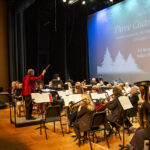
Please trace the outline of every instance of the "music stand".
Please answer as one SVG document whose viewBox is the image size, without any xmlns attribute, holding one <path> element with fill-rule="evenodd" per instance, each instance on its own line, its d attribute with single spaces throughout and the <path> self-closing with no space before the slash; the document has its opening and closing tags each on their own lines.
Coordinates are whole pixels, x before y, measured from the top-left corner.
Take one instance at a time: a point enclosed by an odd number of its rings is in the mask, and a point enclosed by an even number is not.
<svg viewBox="0 0 150 150">
<path fill-rule="evenodd" d="M 38 104 L 40 104 L 43 103 L 41 104 L 53 102 L 52 95 L 48 92 L 44 93 L 31 93 L 31 96 L 35 103 Z M 43 109 L 41 112 L 42 118 L 42 122 L 44 118 L 43 114 L 44 115 Z M 42 126 L 38 127 L 37 126 L 36 130 L 44 127 Z M 48 129 L 47 126 L 46 128 Z"/>
<path fill-rule="evenodd" d="M 126 125 L 124 125 L 125 111 L 129 109 L 133 108 L 133 107 L 128 97 L 129 96 L 120 96 L 118 99 L 123 110 L 123 145 L 119 145 L 120 149 L 121 150 L 125 149 L 128 150 L 129 150 L 130 146 L 129 148 L 129 145 L 125 145 L 125 132 L 124 134 L 125 130 L 124 126 Z"/>
</svg>

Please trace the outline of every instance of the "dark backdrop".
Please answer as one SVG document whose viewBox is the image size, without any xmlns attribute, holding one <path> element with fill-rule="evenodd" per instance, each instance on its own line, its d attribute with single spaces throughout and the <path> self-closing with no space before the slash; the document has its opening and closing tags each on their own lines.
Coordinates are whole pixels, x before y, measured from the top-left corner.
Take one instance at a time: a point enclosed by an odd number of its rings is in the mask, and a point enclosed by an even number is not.
<svg viewBox="0 0 150 150">
<path fill-rule="evenodd" d="M 19 80 L 21 81 L 26 72 L 30 68 L 34 68 L 37 76 L 45 68 L 47 64 L 51 64 L 51 66 L 48 70 L 44 79 L 46 83 L 51 79 L 53 74 L 58 73 L 64 81 L 70 78 L 76 81 L 80 81 L 84 79 L 88 78 L 89 74 L 88 67 L 88 60 L 87 37 L 87 12 L 86 7 L 82 6 L 78 4 L 69 7 L 65 5 L 59 0 L 29 0 L 24 2 L 16 1 L 15 2 L 10 0 L 8 3 L 8 11 L 12 14 L 8 17 L 9 21 L 9 24 L 13 24 L 14 28 L 9 28 L 9 36 L 10 34 L 9 43 L 13 45 L 9 49 L 10 53 L 9 54 L 10 60 L 15 62 L 13 65 L 10 61 L 10 68 L 12 67 L 15 69 L 10 69 L 10 80 Z M 12 57 L 14 54 L 16 58 L 17 56 L 17 61 Z M 12 37 L 16 37 L 14 41 Z M 13 50 L 13 55 L 12 53 L 12 48 Z"/>
</svg>

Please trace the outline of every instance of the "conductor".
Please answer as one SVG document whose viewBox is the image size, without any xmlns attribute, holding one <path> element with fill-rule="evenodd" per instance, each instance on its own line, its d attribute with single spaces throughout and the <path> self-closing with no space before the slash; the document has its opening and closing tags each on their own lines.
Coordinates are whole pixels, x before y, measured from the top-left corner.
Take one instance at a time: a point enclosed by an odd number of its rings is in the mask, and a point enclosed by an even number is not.
<svg viewBox="0 0 150 150">
<path fill-rule="evenodd" d="M 39 77 L 34 77 L 34 70 L 32 69 L 28 69 L 27 74 L 24 78 L 23 80 L 22 95 L 23 96 L 25 101 L 26 114 L 26 118 L 27 120 L 31 120 L 34 118 L 30 115 L 32 115 L 32 109 L 33 105 L 32 102 L 31 93 L 34 93 L 36 89 L 36 81 L 42 79 L 44 76 L 46 72 L 46 69 L 43 70 L 41 75 L 37 76 Z"/>
</svg>

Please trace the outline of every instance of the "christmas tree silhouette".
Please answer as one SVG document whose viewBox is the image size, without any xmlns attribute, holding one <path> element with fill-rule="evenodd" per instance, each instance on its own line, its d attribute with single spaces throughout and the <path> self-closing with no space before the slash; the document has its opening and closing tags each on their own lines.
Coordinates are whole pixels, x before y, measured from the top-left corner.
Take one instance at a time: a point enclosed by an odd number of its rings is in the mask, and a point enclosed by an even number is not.
<svg viewBox="0 0 150 150">
<path fill-rule="evenodd" d="M 116 73 L 114 74 L 121 73 L 144 73 L 143 70 L 139 69 L 138 66 L 135 61 L 132 55 L 130 53 L 126 61 L 125 60 L 123 56 L 120 52 L 120 50 L 118 53 L 116 57 L 114 62 L 113 63 L 112 58 L 109 52 L 108 48 L 107 47 L 106 52 L 104 56 L 104 59 L 102 63 L 102 66 L 97 66 L 97 72 L 98 74 L 105 73 Z"/>
</svg>

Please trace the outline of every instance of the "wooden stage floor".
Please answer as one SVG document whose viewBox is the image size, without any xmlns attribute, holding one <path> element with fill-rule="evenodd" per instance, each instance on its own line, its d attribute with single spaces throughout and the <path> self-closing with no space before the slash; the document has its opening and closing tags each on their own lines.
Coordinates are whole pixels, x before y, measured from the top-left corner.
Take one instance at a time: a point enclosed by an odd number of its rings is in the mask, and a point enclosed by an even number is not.
<svg viewBox="0 0 150 150">
<path fill-rule="evenodd" d="M 56 131 L 54 134 L 53 129 L 53 123 L 48 123 L 47 126 L 50 130 L 47 130 L 48 140 L 46 140 L 44 130 L 42 135 L 40 135 L 40 131 L 39 130 L 35 130 L 35 128 L 39 127 L 39 125 L 35 125 L 31 126 L 17 128 L 12 124 L 10 124 L 9 115 L 9 109 L 7 108 L 5 109 L 1 109 L 0 112 L 0 150 L 90 150 L 90 146 L 88 142 L 83 145 L 80 146 L 82 147 L 78 147 L 74 141 L 74 138 L 71 136 L 75 133 L 67 134 L 65 134 L 63 138 L 61 131 L 61 129 L 59 123 L 56 123 Z M 112 135 L 109 139 L 110 146 L 110 150 L 118 150 L 119 148 L 118 144 L 122 144 L 122 139 L 120 142 L 119 136 Z M 93 149 L 94 150 L 107 150 L 108 148 L 106 142 L 107 141 L 103 141 L 96 143 L 92 143 Z M 125 137 L 125 144 L 129 144 L 129 142 L 134 134 L 132 134 L 129 136 L 126 132 Z M 97 136 L 103 136 L 103 132 L 102 134 Z M 66 127 L 64 127 L 65 132 L 66 131 Z M 122 130 L 121 132 L 121 138 L 122 136 Z M 147 150 L 147 148 L 143 149 Z"/>
</svg>

